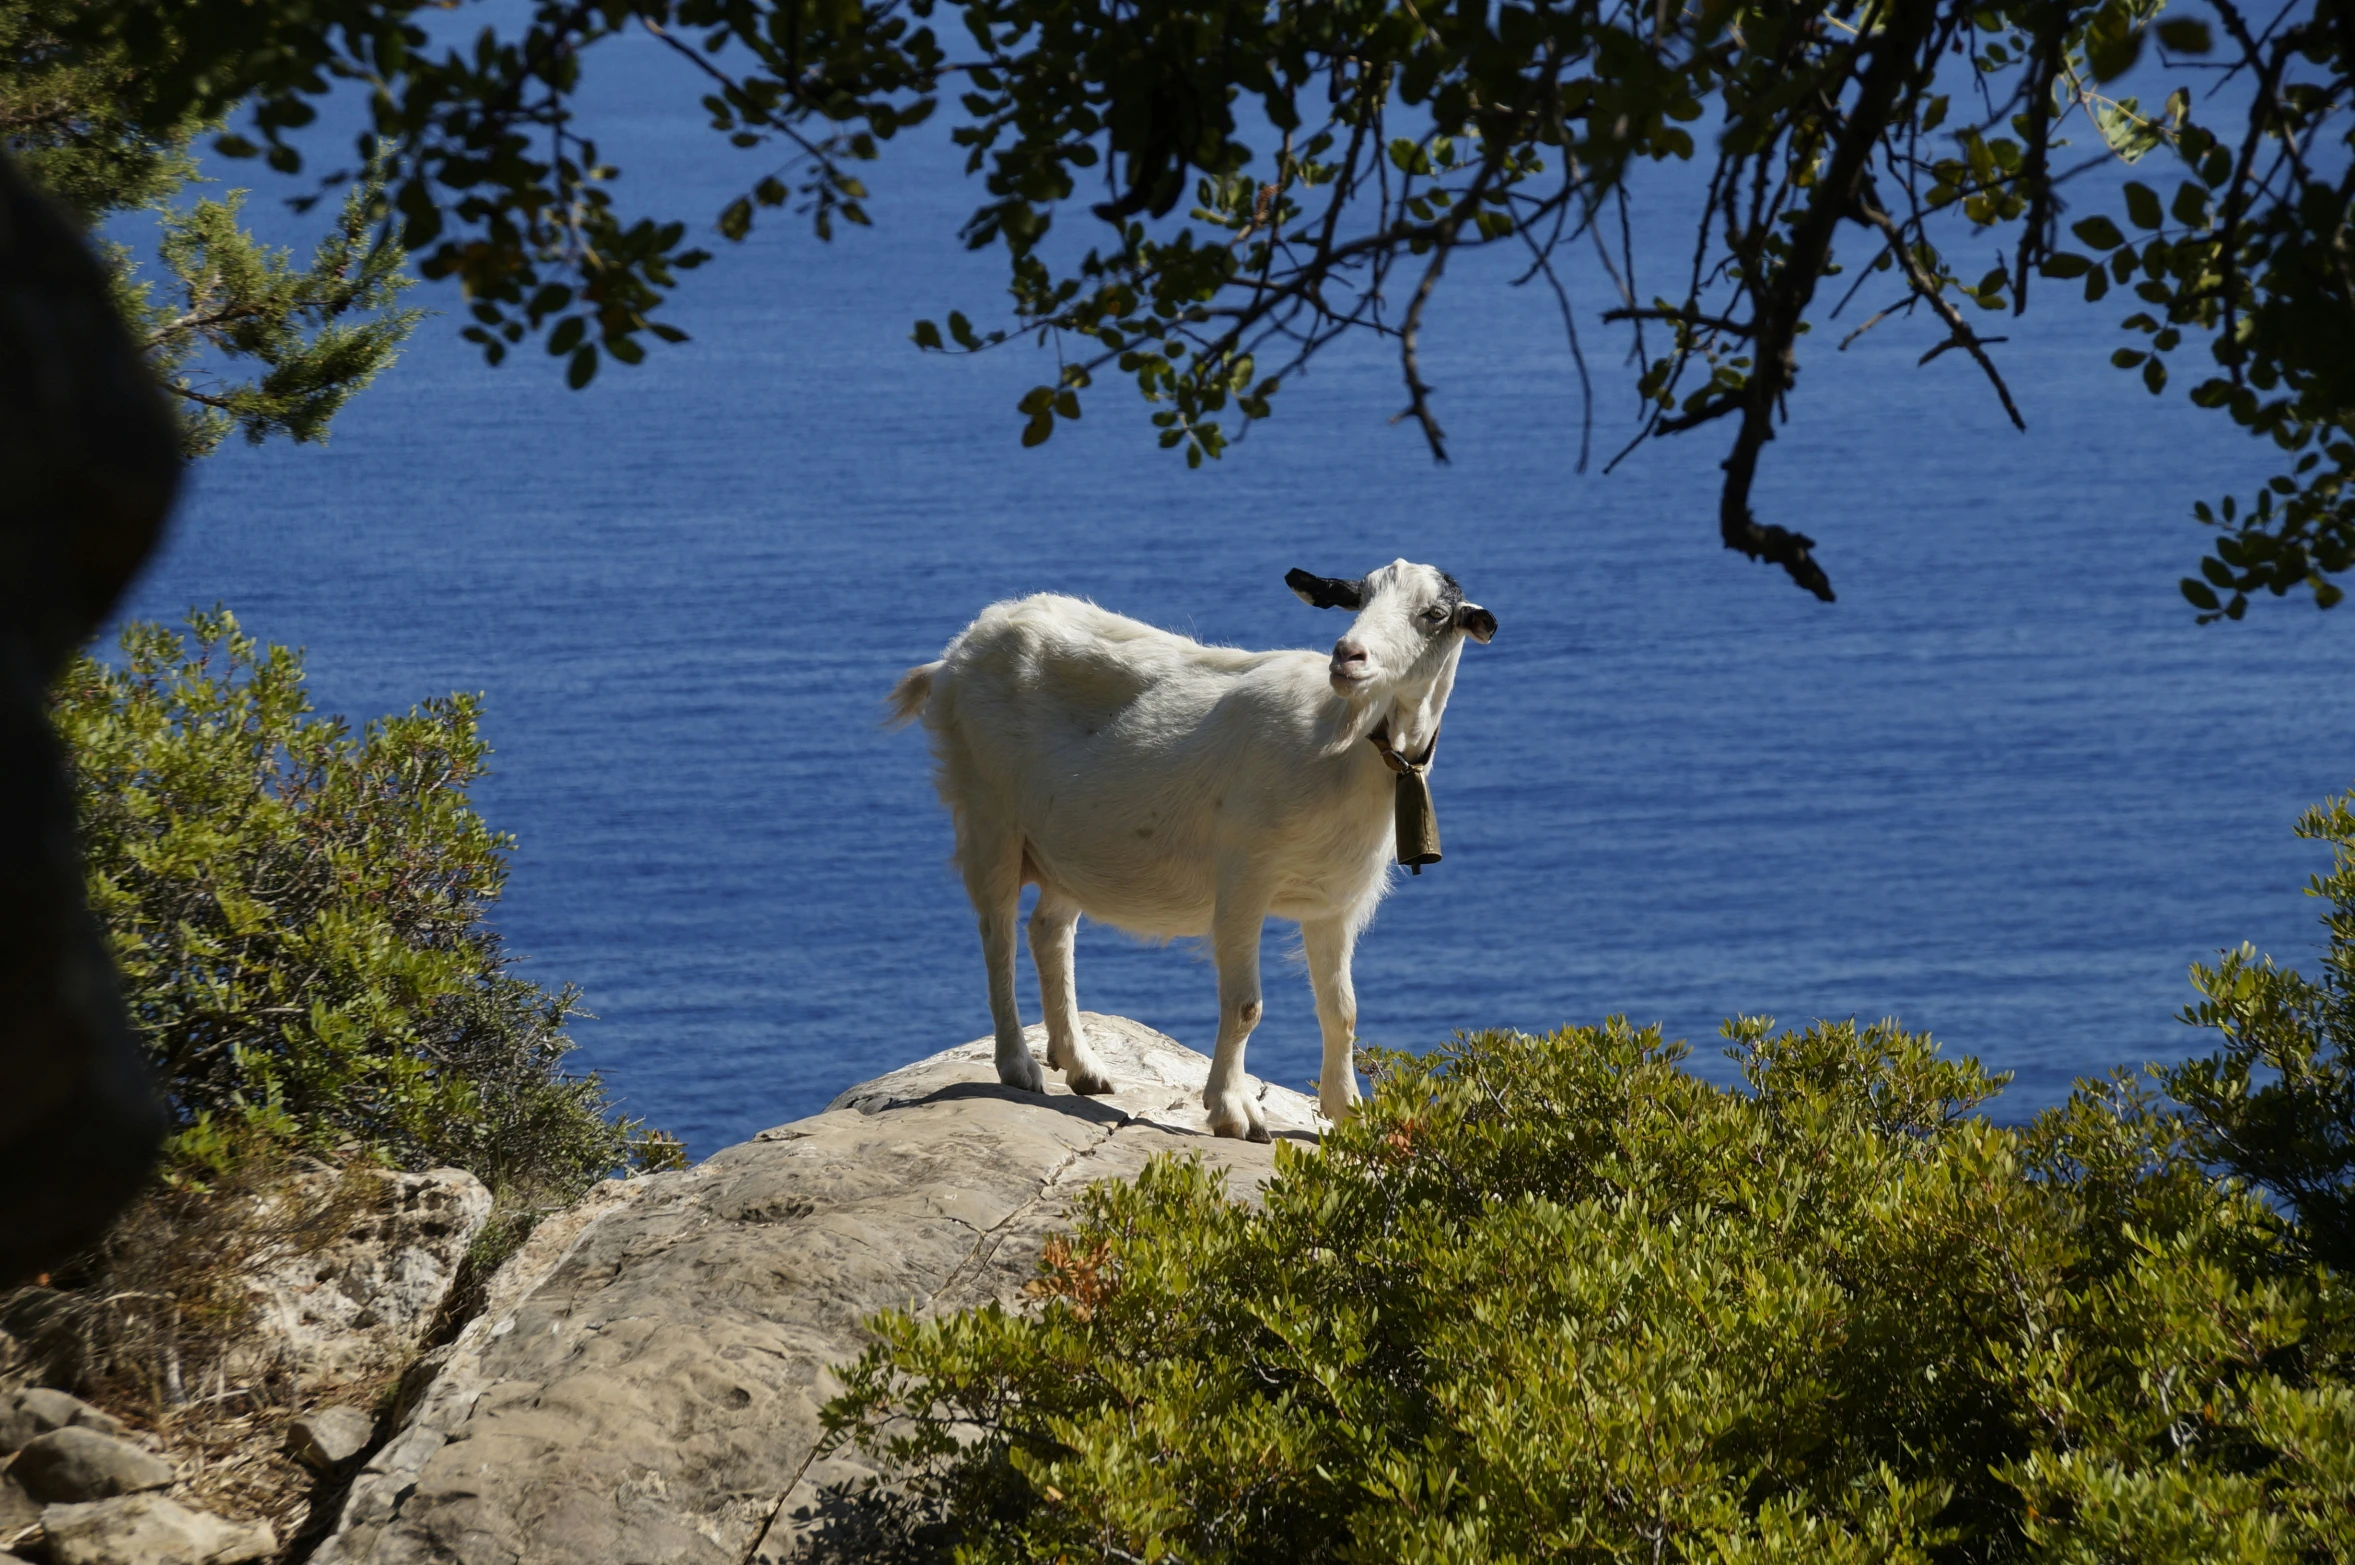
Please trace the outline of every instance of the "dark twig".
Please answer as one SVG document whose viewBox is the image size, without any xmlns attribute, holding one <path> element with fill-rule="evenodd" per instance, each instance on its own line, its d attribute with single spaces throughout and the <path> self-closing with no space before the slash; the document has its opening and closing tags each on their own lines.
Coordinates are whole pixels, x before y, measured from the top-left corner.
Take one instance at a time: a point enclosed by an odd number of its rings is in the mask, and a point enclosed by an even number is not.
<svg viewBox="0 0 2355 1565">
<path fill-rule="evenodd" d="M 1917 259 L 1903 243 L 1899 229 L 1889 214 L 1881 210 L 1868 181 L 1856 197 L 1856 216 L 1882 233 L 1916 297 L 1929 305 L 1947 323 L 1951 336 L 1924 354 L 1919 362 L 1925 365 L 1950 348 L 1960 347 L 1970 354 L 1988 378 L 2015 427 L 2025 433 L 2026 424 L 2009 391 L 2008 387 L 1984 347 L 1987 342 L 2006 339 L 1981 339 L 1958 310 L 1921 267 Z"/>
</svg>

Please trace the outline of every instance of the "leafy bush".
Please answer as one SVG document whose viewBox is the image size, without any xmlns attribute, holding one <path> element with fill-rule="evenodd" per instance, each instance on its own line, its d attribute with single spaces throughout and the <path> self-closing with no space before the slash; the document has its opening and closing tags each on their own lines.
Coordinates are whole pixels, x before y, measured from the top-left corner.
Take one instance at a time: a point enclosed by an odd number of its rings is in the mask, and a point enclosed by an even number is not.
<svg viewBox="0 0 2355 1565">
<path fill-rule="evenodd" d="M 2322 977 L 2318 981 L 2278 967 L 2245 944 L 2212 967 L 2195 965 L 2192 979 L 2204 998 L 2184 1013 L 2184 1020 L 2221 1031 L 2226 1041 L 2220 1052 L 2161 1072 L 2167 1090 L 2188 1111 L 2194 1150 L 2216 1165 L 2275 1193 L 2298 1217 L 2298 1234 L 2316 1258 L 2343 1274 L 2355 1274 L 2355 793 L 2329 800 L 2304 814 L 2295 828 L 2300 836 L 2329 844 L 2334 858 L 2328 873 L 2310 878 L 2306 893 L 2328 903 Z"/>
<path fill-rule="evenodd" d="M 1483 1032 L 1421 1059 L 1386 1055 L 1366 1110 L 1311 1151 L 1283 1147 L 1261 1207 L 1235 1201 L 1201 1164 L 1170 1159 L 1086 1195 L 1074 1234 L 1049 1246 L 1030 1311 L 989 1308 L 935 1320 L 889 1313 L 827 1414 L 833 1441 L 855 1440 L 947 1519 L 961 1560 L 1893 1560 L 2346 1558 L 2355 1545 L 2355 1311 L 2343 1280 L 2305 1262 L 2291 1226 L 2261 1199 L 2203 1169 L 2179 1126 L 2123 1077 L 2014 1130 L 1973 1114 L 2001 1081 L 1890 1024 L 1774 1033 L 1757 1019 L 1727 1024 L 1742 1085 L 1719 1089 L 1680 1069 L 1684 1047 L 1616 1020 L 1543 1037 Z"/>
<path fill-rule="evenodd" d="M 188 638 L 155 624 L 132 624 L 121 635 L 122 667 L 81 658 L 58 687 L 53 714 L 72 761 L 93 907 L 108 931 L 135 1028 L 148 1046 L 178 1126 L 169 1166 L 183 1178 L 217 1175 L 259 1145 L 352 1153 L 414 1168 L 446 1162 L 472 1170 L 509 1200 L 565 1201 L 619 1166 L 675 1163 L 678 1143 L 614 1114 L 597 1077 L 563 1073 L 577 991 L 548 992 L 517 976 L 485 914 L 502 889 L 511 839 L 490 830 L 466 798 L 486 759 L 475 698 L 455 695 L 370 724 L 355 738 L 339 720 L 312 717 L 297 654 L 247 637 L 229 613 L 192 614 Z"/>
</svg>

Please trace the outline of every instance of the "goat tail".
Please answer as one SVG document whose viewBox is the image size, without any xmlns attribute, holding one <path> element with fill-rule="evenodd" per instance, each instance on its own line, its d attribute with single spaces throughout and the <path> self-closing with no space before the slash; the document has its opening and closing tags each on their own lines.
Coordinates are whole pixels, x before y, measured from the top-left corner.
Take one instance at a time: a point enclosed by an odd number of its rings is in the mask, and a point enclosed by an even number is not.
<svg viewBox="0 0 2355 1565">
<path fill-rule="evenodd" d="M 914 721 L 921 713 L 932 693 L 936 673 L 944 665 L 937 661 L 910 669 L 896 684 L 887 698 L 889 712 L 885 720 L 885 727 L 898 728 Z"/>
</svg>

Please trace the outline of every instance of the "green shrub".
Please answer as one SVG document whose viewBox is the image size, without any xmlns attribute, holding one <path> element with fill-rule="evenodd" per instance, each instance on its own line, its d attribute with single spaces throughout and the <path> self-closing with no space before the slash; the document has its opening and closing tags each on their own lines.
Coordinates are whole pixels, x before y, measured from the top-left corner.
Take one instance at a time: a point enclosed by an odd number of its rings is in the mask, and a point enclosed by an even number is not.
<svg viewBox="0 0 2355 1565">
<path fill-rule="evenodd" d="M 2160 1072 L 2166 1088 L 2187 1109 L 2195 1152 L 2215 1165 L 2274 1192 L 2298 1218 L 2298 1234 L 2316 1258 L 2344 1274 L 2355 1274 L 2355 793 L 2331 799 L 2307 812 L 2296 825 L 2298 835 L 2331 845 L 2332 867 L 2309 880 L 2306 893 L 2327 903 L 2322 975 L 2318 981 L 2284 969 L 2245 944 L 2212 967 L 2195 965 L 2192 979 L 2204 998 L 2184 1013 L 2184 1020 L 2222 1032 L 2226 1045 L 2216 1053 Z"/>
<path fill-rule="evenodd" d="M 502 887 L 511 840 L 490 830 L 467 800 L 487 758 L 474 697 L 449 696 L 350 733 L 340 721 L 312 716 L 297 654 L 247 637 L 227 612 L 191 615 L 189 638 L 153 623 L 123 631 L 121 667 L 82 658 L 58 687 L 53 714 L 72 761 L 93 907 L 108 931 L 133 1023 L 151 1054 L 178 1127 L 166 1166 L 182 1179 L 218 1174 L 259 1146 L 346 1153 L 415 1168 L 447 1162 L 474 1171 L 510 1202 L 564 1202 L 618 1167 L 675 1162 L 677 1143 L 613 1113 L 597 1078 L 562 1071 L 577 991 L 548 992 L 517 976 L 486 916 Z"/>
<path fill-rule="evenodd" d="M 2289 1224 L 2262 1200 L 2209 1173 L 2129 1079 L 2088 1088 L 2023 1130 L 1972 1113 L 2001 1082 L 1893 1026 L 1727 1024 L 1742 1085 L 1719 1089 L 1681 1069 L 1684 1047 L 1616 1021 L 1541 1037 L 1483 1032 L 1421 1059 L 1386 1055 L 1366 1111 L 1311 1150 L 1284 1147 L 1260 1208 L 1235 1201 L 1202 1165 L 1170 1158 L 1085 1196 L 1075 1233 L 1050 1245 L 1029 1311 L 986 1309 L 934 1320 L 889 1313 L 827 1414 L 833 1441 L 855 1440 L 947 1519 L 962 1560 L 2201 1560 L 2345 1558 L 2355 1549 L 2355 1401 L 2344 1376 L 2355 1320 L 2342 1280 L 2305 1262 Z"/>
</svg>

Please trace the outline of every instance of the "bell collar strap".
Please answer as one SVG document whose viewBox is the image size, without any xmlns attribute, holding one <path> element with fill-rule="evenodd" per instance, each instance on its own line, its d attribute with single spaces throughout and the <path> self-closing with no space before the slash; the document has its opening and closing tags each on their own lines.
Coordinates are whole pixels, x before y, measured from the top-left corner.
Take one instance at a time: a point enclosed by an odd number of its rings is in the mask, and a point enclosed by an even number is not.
<svg viewBox="0 0 2355 1565">
<path fill-rule="evenodd" d="M 1392 745 L 1387 717 L 1367 737 L 1395 775 L 1395 834 L 1397 861 L 1419 875 L 1424 864 L 1438 863 L 1442 859 L 1438 829 L 1427 781 L 1427 772 L 1436 750 L 1436 730 L 1420 756 L 1411 760 Z"/>
</svg>

